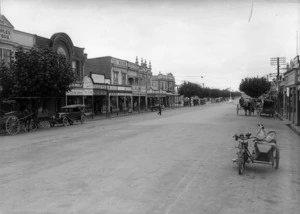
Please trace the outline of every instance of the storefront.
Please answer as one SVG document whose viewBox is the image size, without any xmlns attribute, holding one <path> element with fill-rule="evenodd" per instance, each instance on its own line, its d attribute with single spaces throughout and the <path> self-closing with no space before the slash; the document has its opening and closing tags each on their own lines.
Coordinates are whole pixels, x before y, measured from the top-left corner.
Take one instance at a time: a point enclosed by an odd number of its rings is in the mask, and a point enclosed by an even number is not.
<svg viewBox="0 0 300 214">
<path fill-rule="evenodd" d="M 91 77 L 85 76 L 83 80 L 83 82 L 82 87 L 77 87 L 73 86 L 71 91 L 67 92 L 66 97 L 66 105 L 77 104 L 84 104 L 86 107 L 86 111 L 89 112 L 96 114 L 94 115 L 101 114 L 106 114 L 108 109 L 107 99 L 108 95 L 108 84 L 102 83 L 94 83 L 93 79 Z"/>
<path fill-rule="evenodd" d="M 285 85 L 284 98 L 284 104 L 285 118 L 292 122 L 294 124 L 298 126 L 300 122 L 299 117 L 299 98 L 300 100 L 299 94 L 300 86 L 299 88 L 300 82 L 300 77 L 299 79 L 300 74 L 299 65 L 299 56 L 296 56 L 290 63 L 289 69 L 284 75 L 284 81 Z"/>
<path fill-rule="evenodd" d="M 167 106 L 167 99 L 166 92 L 162 90 L 154 90 L 151 86 L 147 92 L 148 106 L 148 107 L 153 106 L 158 103 L 163 104 L 161 105 Z"/>
<path fill-rule="evenodd" d="M 65 105 L 79 104 L 83 104 L 88 106 L 93 104 L 93 89 L 91 88 L 86 88 L 73 86 L 71 90 L 70 91 L 66 93 Z"/>
<path fill-rule="evenodd" d="M 108 108 L 110 111 L 110 113 L 123 113 L 132 112 L 132 105 L 133 107 L 132 98 L 132 90 L 131 86 L 124 86 L 112 85 L 108 85 L 108 100 L 109 100 L 108 104 Z"/>
</svg>

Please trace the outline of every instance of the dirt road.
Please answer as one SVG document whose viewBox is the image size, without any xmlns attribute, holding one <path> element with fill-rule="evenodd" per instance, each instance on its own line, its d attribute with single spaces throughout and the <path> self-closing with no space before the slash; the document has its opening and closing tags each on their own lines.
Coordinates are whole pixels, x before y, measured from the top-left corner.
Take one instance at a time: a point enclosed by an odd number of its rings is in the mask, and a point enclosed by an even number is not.
<svg viewBox="0 0 300 214">
<path fill-rule="evenodd" d="M 156 112 L 103 120 L 91 121 L 83 125 L 80 124 L 66 127 L 57 127 L 15 136 L 0 136 L 0 213 L 63 213 L 139 214 L 228 213 L 298 213 L 300 209 L 300 139 L 281 121 L 276 118 L 236 115 L 234 103 L 218 103 L 163 111 L 160 117 Z M 232 136 L 236 133 L 257 131 L 259 122 L 278 132 L 277 138 L 281 152 L 281 157 L 278 171 L 268 165 L 248 164 L 243 175 L 238 175 L 237 166 L 232 163 L 236 150 Z"/>
</svg>

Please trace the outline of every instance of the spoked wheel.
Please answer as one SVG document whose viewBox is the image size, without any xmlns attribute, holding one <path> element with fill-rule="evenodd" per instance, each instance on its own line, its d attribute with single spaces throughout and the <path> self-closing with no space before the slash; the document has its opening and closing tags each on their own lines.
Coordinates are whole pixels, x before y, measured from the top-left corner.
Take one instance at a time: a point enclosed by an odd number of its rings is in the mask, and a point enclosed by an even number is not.
<svg viewBox="0 0 300 214">
<path fill-rule="evenodd" d="M 238 160 L 238 171 L 239 175 L 242 175 L 244 170 L 245 165 L 244 156 L 243 154 Z"/>
<path fill-rule="evenodd" d="M 6 121 L 6 129 L 7 133 L 11 135 L 15 135 L 15 134 L 19 133 L 20 129 L 20 123 L 17 117 L 15 116 L 9 116 L 7 120 Z"/>
<path fill-rule="evenodd" d="M 278 169 L 279 165 L 280 154 L 279 150 L 280 149 L 276 146 L 273 153 L 273 157 L 275 165 L 275 169 Z"/>
<path fill-rule="evenodd" d="M 64 126 L 70 125 L 69 124 L 69 122 L 67 117 L 64 117 L 62 121 Z"/>
<path fill-rule="evenodd" d="M 82 115 L 81 118 L 81 120 L 80 120 L 82 124 L 85 123 L 86 119 L 85 115 Z"/>
</svg>

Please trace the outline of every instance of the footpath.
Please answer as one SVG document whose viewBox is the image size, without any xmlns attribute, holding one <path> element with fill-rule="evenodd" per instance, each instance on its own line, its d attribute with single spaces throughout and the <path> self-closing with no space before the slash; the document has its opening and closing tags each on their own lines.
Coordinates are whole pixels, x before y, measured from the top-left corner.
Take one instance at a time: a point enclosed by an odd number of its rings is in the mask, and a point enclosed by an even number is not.
<svg viewBox="0 0 300 214">
<path fill-rule="evenodd" d="M 296 134 L 300 135 L 300 126 L 297 126 L 295 125 L 290 121 L 283 117 L 279 114 L 277 112 L 277 117 L 281 120 L 290 128 L 292 129 L 290 130 L 293 130 Z"/>
<path fill-rule="evenodd" d="M 105 119 L 109 119 L 117 117 L 131 116 L 140 114 L 158 112 L 157 110 L 152 110 L 154 111 L 148 110 L 142 110 L 138 111 L 134 111 L 129 113 L 130 112 L 124 111 L 120 111 L 117 113 L 113 113 L 103 114 L 91 116 L 87 116 L 86 120 L 88 121 L 99 120 Z M 179 106 L 177 107 L 173 107 L 163 108 L 162 111 L 166 111 L 180 108 L 184 108 L 183 106 Z M 191 107 L 195 107 L 197 106 L 193 106 Z"/>
</svg>

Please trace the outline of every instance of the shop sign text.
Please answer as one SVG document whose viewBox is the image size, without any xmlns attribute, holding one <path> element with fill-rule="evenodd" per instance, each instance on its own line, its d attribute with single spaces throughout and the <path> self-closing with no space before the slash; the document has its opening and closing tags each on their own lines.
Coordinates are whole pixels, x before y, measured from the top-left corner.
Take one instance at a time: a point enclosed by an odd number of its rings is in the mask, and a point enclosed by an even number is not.
<svg viewBox="0 0 300 214">
<path fill-rule="evenodd" d="M 1 27 L 0 30 L 0 39 L 2 40 L 11 41 L 11 30 L 6 29 Z"/>
</svg>

